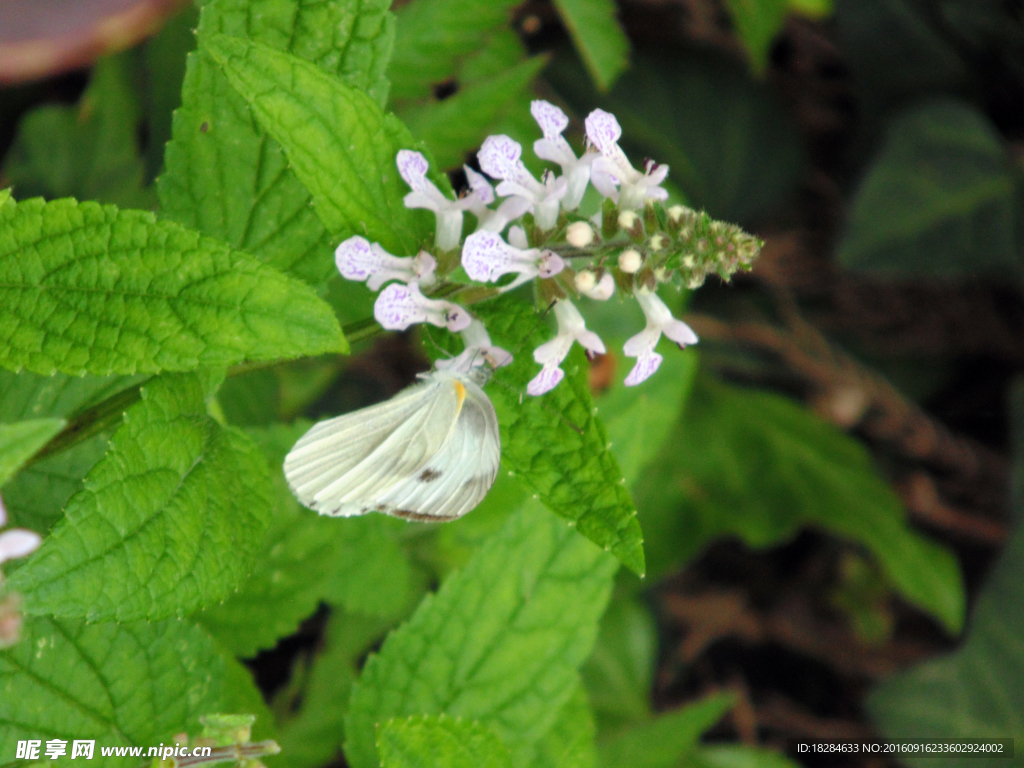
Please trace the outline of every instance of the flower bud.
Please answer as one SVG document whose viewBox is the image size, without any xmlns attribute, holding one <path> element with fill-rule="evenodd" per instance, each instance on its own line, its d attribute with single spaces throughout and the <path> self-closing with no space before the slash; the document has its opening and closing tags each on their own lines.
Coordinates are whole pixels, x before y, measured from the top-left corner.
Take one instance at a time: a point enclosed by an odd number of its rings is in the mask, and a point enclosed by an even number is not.
<svg viewBox="0 0 1024 768">
<path fill-rule="evenodd" d="M 667 212 L 671 221 L 674 223 L 678 223 L 688 210 L 685 206 L 676 204 L 670 207 Z"/>
<path fill-rule="evenodd" d="M 594 231 L 587 222 L 578 221 L 569 225 L 566 232 L 566 239 L 569 244 L 577 248 L 584 248 L 590 245 L 594 239 Z"/>
<path fill-rule="evenodd" d="M 627 230 L 631 230 L 636 224 L 639 218 L 637 214 L 633 211 L 622 211 L 618 217 L 618 223 L 620 228 Z"/>
<path fill-rule="evenodd" d="M 591 270 L 584 270 L 576 274 L 574 282 L 577 290 L 581 293 L 586 293 L 591 290 L 593 290 L 597 283 L 596 275 Z"/>
<path fill-rule="evenodd" d="M 637 251 L 633 249 L 627 249 L 620 254 L 618 258 L 618 266 L 622 272 L 630 274 L 636 273 L 640 268 L 643 260 L 641 254 Z"/>
<path fill-rule="evenodd" d="M 650 248 L 652 252 L 657 252 L 663 249 L 667 242 L 667 237 L 660 233 L 656 233 L 650 240 Z"/>
</svg>

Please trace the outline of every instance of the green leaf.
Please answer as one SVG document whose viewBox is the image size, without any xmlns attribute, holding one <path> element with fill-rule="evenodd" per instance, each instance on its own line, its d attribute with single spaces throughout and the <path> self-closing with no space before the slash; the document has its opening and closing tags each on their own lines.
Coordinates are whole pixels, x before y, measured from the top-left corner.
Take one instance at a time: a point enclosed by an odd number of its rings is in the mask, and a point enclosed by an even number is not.
<svg viewBox="0 0 1024 768">
<path fill-rule="evenodd" d="M 554 0 L 554 4 L 594 82 L 601 91 L 607 91 L 623 71 L 629 66 L 629 42 L 616 18 L 617 8 L 613 0 Z"/>
<path fill-rule="evenodd" d="M 930 101 L 900 115 L 890 126 L 884 144 L 857 193 L 839 255 L 845 266 L 893 274 L 926 275 L 973 275 L 979 273 L 1000 274 L 1018 264 L 1014 235 L 1016 202 L 1010 164 L 1001 139 L 986 117 L 971 105 L 951 100 Z"/>
<path fill-rule="evenodd" d="M 833 12 L 833 0 L 788 0 L 787 4 L 790 11 L 797 13 L 812 19 L 822 19 L 830 16 Z"/>
<path fill-rule="evenodd" d="M 374 724 L 396 717 L 439 714 L 476 719 L 493 729 L 511 750 L 517 766 L 526 766 L 531 749 L 552 727 L 578 684 L 576 669 L 588 655 L 597 632 L 597 623 L 609 596 L 616 562 L 537 505 L 527 505 L 478 551 L 463 570 L 449 577 L 435 596 L 428 596 L 407 623 L 389 635 L 379 654 L 370 658 L 354 688 L 346 726 L 346 756 L 352 768 L 370 768 L 378 764 L 374 746 Z"/>
<path fill-rule="evenodd" d="M 593 652 L 581 669 L 581 677 L 594 710 L 601 733 L 605 735 L 648 720 L 652 715 L 651 695 L 657 644 L 657 629 L 649 608 L 634 598 L 617 593 L 601 621 L 601 627 Z"/>
<path fill-rule="evenodd" d="M 864 545 L 874 554 L 892 585 L 909 601 L 938 617 L 950 631 L 957 632 L 963 622 L 964 593 L 957 561 L 950 551 L 915 532 L 907 523 L 900 499 L 878 475 L 868 452 L 856 441 L 785 398 L 773 394 L 725 385 L 706 377 L 699 378 L 684 415 L 676 429 L 672 453 L 653 465 L 635 492 L 649 538 L 653 572 L 662 572 L 694 555 L 713 538 L 736 534 L 752 547 L 768 546 L 791 537 L 802 525 L 813 525 Z"/>
<path fill-rule="evenodd" d="M 3 500 L 12 526 L 28 528 L 44 535 L 61 517 L 65 506 L 69 499 L 81 489 L 83 479 L 87 473 L 104 455 L 109 445 L 109 436 L 100 434 L 67 450 L 34 462 L 20 472 L 3 487 Z"/>
<path fill-rule="evenodd" d="M 449 718 L 442 714 L 438 716 L 424 716 L 390 720 L 381 724 L 377 731 L 377 746 L 383 768 L 512 768 L 512 761 L 508 750 L 495 733 L 480 722 Z"/>
<path fill-rule="evenodd" d="M 83 489 L 69 502 L 64 516 L 39 549 L 10 579 L 12 588 L 26 595 L 25 608 L 30 613 L 104 620 L 156 619 L 184 613 L 224 598 L 248 574 L 269 522 L 272 491 L 263 455 L 242 433 L 222 427 L 207 415 L 204 393 L 197 376 L 177 375 L 155 380 L 142 389 L 143 400 L 127 410 L 124 424 L 114 435 L 109 453 L 87 474 Z"/>
<path fill-rule="evenodd" d="M 333 312 L 306 285 L 284 276 L 248 256 L 173 223 L 156 221 L 152 214 L 66 199 L 48 203 L 35 199 L 0 209 L 0 301 L 6 309 L 0 320 L 0 365 L 16 370 L 23 367 L 40 374 L 62 373 L 104 375 L 191 369 L 201 366 L 226 366 L 246 359 L 259 361 L 348 350 Z"/>
<path fill-rule="evenodd" d="M 1024 734 L 1024 680 L 1020 673 L 1024 649 L 1024 528 L 1018 526 L 980 594 L 968 627 L 967 640 L 960 649 L 941 658 L 931 660 L 884 682 L 871 693 L 867 703 L 872 719 L 887 738 L 947 738 L 953 735 L 965 738 L 1003 738 Z M 911 766 L 933 766 L 937 768 L 986 765 L 991 762 L 959 756 L 918 758 L 908 755 L 901 760 Z M 1022 765 L 1019 750 L 1010 765 Z"/>
<path fill-rule="evenodd" d="M 217 61 L 235 89 L 246 99 L 259 123 L 284 149 L 293 172 L 310 193 L 317 214 L 336 241 L 357 233 L 397 254 L 415 253 L 429 234 L 432 217 L 404 208 L 403 197 L 409 191 L 394 165 L 397 150 L 406 144 L 393 117 L 389 120 L 374 101 L 363 92 L 345 85 L 306 61 L 266 46 L 226 35 L 213 35 L 203 40 L 204 49 Z"/>
<path fill-rule="evenodd" d="M 97 377 L 93 376 L 70 376 L 62 374 L 42 376 L 23 371 L 19 373 L 0 369 L 0 423 L 7 423 L 42 416 L 67 418 L 100 402 L 145 379 L 143 375 L 134 377 L 126 376 Z"/>
<path fill-rule="evenodd" d="M 768 54 L 772 43 L 783 27 L 789 4 L 786 0 L 726 0 L 726 4 L 732 17 L 733 23 L 740 39 L 746 49 L 755 72 L 763 73 L 767 64 Z"/>
<path fill-rule="evenodd" d="M 589 388 L 587 359 L 577 344 L 562 366 L 567 376 L 553 391 L 541 397 L 520 397 L 530 379 L 538 372 L 529 352 L 549 337 L 549 332 L 531 306 L 508 296 L 479 305 L 477 310 L 496 345 L 514 352 L 514 364 L 498 371 L 488 391 L 498 411 L 502 445 L 502 463 L 553 512 L 572 521 L 581 533 L 611 552 L 639 576 L 645 571 L 641 532 L 634 506 L 615 457 L 608 449 L 608 436 L 595 411 Z"/>
<path fill-rule="evenodd" d="M 198 716 L 222 709 L 220 689 L 227 665 L 208 636 L 190 623 L 173 619 L 157 623 L 99 624 L 38 618 L 26 621 L 20 643 L 0 653 L 0 743 L 5 746 L 0 758 L 5 764 L 14 759 L 13 748 L 19 739 L 67 739 L 69 756 L 73 739 L 96 739 L 93 766 L 124 766 L 125 757 L 101 757 L 99 746 L 154 746 L 183 731 L 199 732 Z"/>
<path fill-rule="evenodd" d="M 403 119 L 413 134 L 423 139 L 433 152 L 438 168 L 460 167 L 467 152 L 479 146 L 482 138 L 501 115 L 513 108 L 528 109 L 526 88 L 546 63 L 546 58 L 538 56 L 521 62 L 498 74 L 470 85 L 444 100 L 421 107 L 407 109 L 402 114 Z"/>
<path fill-rule="evenodd" d="M 310 194 L 295 177 L 281 148 L 257 123 L 242 97 L 232 88 L 216 63 L 202 50 L 190 55 L 182 93 L 182 106 L 174 113 L 173 138 L 166 152 L 166 172 L 158 181 L 162 209 L 166 216 L 253 254 L 276 267 L 316 284 L 337 273 L 332 256 L 335 244 L 310 206 Z M 303 58 L 352 87 L 367 91 L 377 104 L 384 105 L 389 87 L 384 75 L 394 36 L 394 17 L 387 11 L 391 0 L 357 0 L 325 3 L 319 0 L 215 0 L 204 5 L 199 28 L 200 38 L 219 33 L 245 37 Z"/>
<path fill-rule="evenodd" d="M 575 690 L 561 711 L 553 726 L 535 745 L 534 755 L 529 764 L 534 768 L 595 768 L 597 761 L 597 752 L 595 743 L 596 727 L 586 693 L 582 685 L 577 684 Z"/>
<path fill-rule="evenodd" d="M 2 174 L 15 186 L 20 199 L 42 196 L 52 199 L 70 196 L 128 207 L 151 208 L 156 202 L 152 190 L 144 189 L 144 165 L 137 142 L 138 128 L 141 119 L 139 100 L 134 79 L 139 66 L 132 51 L 99 60 L 92 71 L 89 85 L 75 107 L 47 105 L 27 113 L 20 122 L 18 133 L 7 157 Z"/>
<path fill-rule="evenodd" d="M 623 365 L 615 383 L 598 400 L 599 413 L 606 426 L 612 449 L 629 487 L 642 478 L 641 471 L 652 461 L 659 456 L 690 393 L 696 375 L 698 357 L 693 350 L 682 351 L 675 349 L 665 354 L 657 375 L 637 387 L 626 387 L 622 382 L 629 369 Z"/>
<path fill-rule="evenodd" d="M 434 86 L 460 76 L 463 63 L 489 47 L 495 37 L 505 37 L 512 11 L 519 3 L 515 0 L 416 0 L 399 8 L 394 51 L 388 71 L 392 84 L 392 97 L 396 99 L 424 98 L 430 96 Z"/>
<path fill-rule="evenodd" d="M 271 523 L 252 574 L 226 602 L 205 609 L 197 618 L 227 648 L 240 657 L 251 657 L 260 649 L 272 647 L 278 639 L 293 632 L 301 620 L 312 614 L 324 599 L 345 606 L 348 610 L 389 616 L 403 607 L 410 589 L 410 563 L 395 539 L 406 524 L 380 515 L 349 519 L 324 518 L 300 506 L 286 485 L 281 469 L 285 455 L 311 424 L 307 422 L 288 427 L 279 424 L 264 430 L 248 430 L 248 434 L 261 446 L 275 487 Z"/>
<path fill-rule="evenodd" d="M 64 419 L 42 418 L 7 424 L 0 423 L 0 486 L 10 478 L 55 435 L 66 425 Z"/>
<path fill-rule="evenodd" d="M 348 613 L 334 608 L 331 613 L 322 648 L 293 696 L 301 703 L 299 711 L 280 725 L 278 739 L 283 751 L 274 761 L 276 765 L 292 768 L 318 768 L 341 759 L 344 737 L 344 718 L 347 713 L 351 687 L 356 678 L 358 663 L 366 652 L 387 630 L 389 621 L 381 618 Z M 276 709 L 292 710 L 291 701 Z"/>
<path fill-rule="evenodd" d="M 600 765 L 615 768 L 627 765 L 631 768 L 674 768 L 687 753 L 694 749 L 702 733 L 714 725 L 731 709 L 735 702 L 734 696 L 728 692 L 708 696 L 679 710 L 660 715 L 656 719 L 632 729 L 601 746 L 599 751 Z"/>
</svg>

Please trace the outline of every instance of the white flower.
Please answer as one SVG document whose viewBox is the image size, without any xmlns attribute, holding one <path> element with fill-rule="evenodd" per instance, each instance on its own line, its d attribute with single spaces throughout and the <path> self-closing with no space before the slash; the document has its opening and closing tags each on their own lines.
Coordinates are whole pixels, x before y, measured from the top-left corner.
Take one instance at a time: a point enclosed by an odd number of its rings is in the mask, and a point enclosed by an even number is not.
<svg viewBox="0 0 1024 768">
<path fill-rule="evenodd" d="M 539 396 L 553 389 L 564 377 L 564 372 L 559 366 L 569 352 L 573 342 L 579 342 L 590 354 L 606 352 L 605 346 L 596 334 L 586 329 L 584 318 L 569 300 L 560 300 L 555 304 L 554 311 L 558 324 L 558 331 L 555 338 L 539 346 L 534 353 L 534 360 L 543 366 L 542 371 L 527 384 L 527 391 L 530 395 Z"/>
<path fill-rule="evenodd" d="M 635 295 L 645 315 L 646 325 L 644 330 L 627 340 L 623 348 L 624 353 L 628 356 L 637 358 L 636 364 L 623 383 L 627 386 L 634 386 L 641 383 L 656 372 L 664 358 L 654 350 L 662 334 L 683 347 L 698 343 L 698 338 L 691 328 L 683 322 L 673 317 L 669 309 L 655 293 L 646 289 L 639 289 Z"/>
<path fill-rule="evenodd" d="M 533 211 L 537 226 L 544 230 L 552 229 L 557 221 L 560 202 L 567 192 L 567 182 L 565 178 L 555 178 L 553 174 L 546 173 L 543 183 L 537 181 L 521 161 L 522 146 L 506 135 L 488 136 L 478 154 L 481 167 L 489 176 L 503 180 L 497 187 L 497 194 L 502 197 L 517 196 L 526 199 Z"/>
<path fill-rule="evenodd" d="M 449 360 L 438 360 L 434 366 L 439 369 L 452 368 L 463 371 L 486 364 L 495 369 L 508 365 L 513 361 L 513 356 L 505 350 L 492 344 L 485 327 L 479 320 L 473 319 L 468 327 L 461 332 L 465 347 L 464 351 L 459 355 Z"/>
<path fill-rule="evenodd" d="M 668 173 L 668 166 L 649 161 L 643 174 L 635 169 L 617 143 L 622 133 L 617 119 L 612 114 L 596 108 L 585 120 L 587 137 L 591 143 L 602 155 L 593 162 L 591 181 L 602 195 L 615 201 L 621 208 L 630 210 L 642 207 L 647 199 L 666 200 L 669 193 L 659 186 L 665 179 Z"/>
<path fill-rule="evenodd" d="M 8 560 L 25 557 L 40 546 L 42 540 L 38 533 L 23 529 L 13 529 L 0 534 L 0 564 Z M 6 511 L 3 505 L 2 499 L 0 499 L 0 529 L 6 525 L 7 519 Z"/>
<path fill-rule="evenodd" d="M 605 272 L 599 280 L 591 270 L 584 270 L 576 274 L 575 284 L 578 291 L 589 298 L 601 301 L 607 300 L 614 293 L 615 283 L 611 273 Z"/>
<path fill-rule="evenodd" d="M 391 283 L 379 294 L 374 305 L 374 317 L 383 328 L 390 330 L 404 330 L 413 324 L 424 322 L 456 332 L 463 330 L 469 326 L 471 317 L 465 309 L 453 303 L 441 300 L 432 300 L 423 295 L 415 282 L 405 285 L 398 283 Z"/>
<path fill-rule="evenodd" d="M 426 176 L 429 166 L 425 157 L 419 152 L 403 149 L 398 152 L 396 162 L 400 175 L 413 191 L 406 195 L 403 201 L 406 208 L 422 208 L 434 211 L 436 218 L 435 245 L 442 250 L 450 250 L 456 247 L 461 239 L 463 220 L 463 211 L 476 208 L 481 198 L 486 198 L 486 193 L 490 191 L 490 199 L 483 203 L 483 207 L 493 201 L 493 193 L 488 183 L 486 191 L 474 189 L 471 194 L 461 199 L 449 200 Z"/>
<path fill-rule="evenodd" d="M 480 230 L 467 237 L 462 252 L 462 265 L 471 279 L 482 282 L 492 282 L 509 273 L 516 273 L 519 277 L 501 290 L 507 291 L 539 275 L 546 278 L 559 273 L 564 267 L 564 261 L 554 252 L 537 249 L 521 249 L 506 243 L 499 234 L 485 230 Z"/>
<path fill-rule="evenodd" d="M 336 265 L 342 275 L 347 279 L 361 282 L 365 280 L 371 290 L 376 291 L 386 282 L 393 280 L 422 283 L 428 285 L 434 281 L 435 260 L 429 253 L 422 251 L 415 257 L 397 257 L 390 254 L 377 243 L 371 243 L 361 236 L 352 236 L 338 246 L 335 253 Z"/>
<path fill-rule="evenodd" d="M 567 210 L 575 210 L 579 205 L 585 193 L 591 174 L 591 165 L 595 157 L 593 153 L 585 153 L 582 158 L 577 158 L 571 147 L 562 135 L 569 123 L 568 118 L 560 108 L 544 100 L 533 100 L 531 104 L 531 113 L 542 130 L 544 137 L 534 142 L 534 152 L 537 157 L 559 164 L 567 184 L 567 190 L 562 201 L 562 207 Z"/>
</svg>

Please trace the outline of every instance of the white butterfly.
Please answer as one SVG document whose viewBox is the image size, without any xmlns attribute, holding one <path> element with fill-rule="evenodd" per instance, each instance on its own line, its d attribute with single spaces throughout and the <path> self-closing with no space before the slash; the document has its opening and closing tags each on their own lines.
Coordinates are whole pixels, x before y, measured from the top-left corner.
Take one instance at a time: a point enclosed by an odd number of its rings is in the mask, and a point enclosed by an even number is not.
<svg viewBox="0 0 1024 768">
<path fill-rule="evenodd" d="M 438 370 L 419 375 L 422 381 L 406 389 L 388 401 L 318 423 L 299 440 L 285 458 L 284 471 L 290 487 L 302 504 L 324 515 L 351 516 L 379 512 L 415 521 L 437 522 L 455 519 L 474 509 L 489 491 L 497 474 L 500 456 L 500 441 L 495 408 L 480 386 L 486 374 L 479 366 L 480 350 L 468 350 Z"/>
</svg>

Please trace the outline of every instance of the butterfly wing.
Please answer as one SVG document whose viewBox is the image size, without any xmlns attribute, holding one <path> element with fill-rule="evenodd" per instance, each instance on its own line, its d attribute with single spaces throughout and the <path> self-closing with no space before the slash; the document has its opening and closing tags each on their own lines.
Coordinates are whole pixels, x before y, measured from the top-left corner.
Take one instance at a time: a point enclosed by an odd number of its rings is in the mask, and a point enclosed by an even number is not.
<svg viewBox="0 0 1024 768">
<path fill-rule="evenodd" d="M 323 514 L 349 516 L 375 511 L 389 512 L 388 494 L 418 474 L 449 440 L 458 420 L 465 397 L 465 388 L 449 378 L 429 381 L 410 388 L 391 400 L 316 424 L 298 441 L 285 459 L 284 472 L 291 488 L 302 504 Z"/>
<path fill-rule="evenodd" d="M 455 519 L 474 509 L 489 491 L 497 475 L 500 457 L 500 440 L 495 409 L 486 394 L 471 380 L 462 380 L 466 390 L 465 401 L 448 440 L 415 476 L 395 486 L 385 497 L 389 514 L 408 519 L 430 522 Z"/>
</svg>

